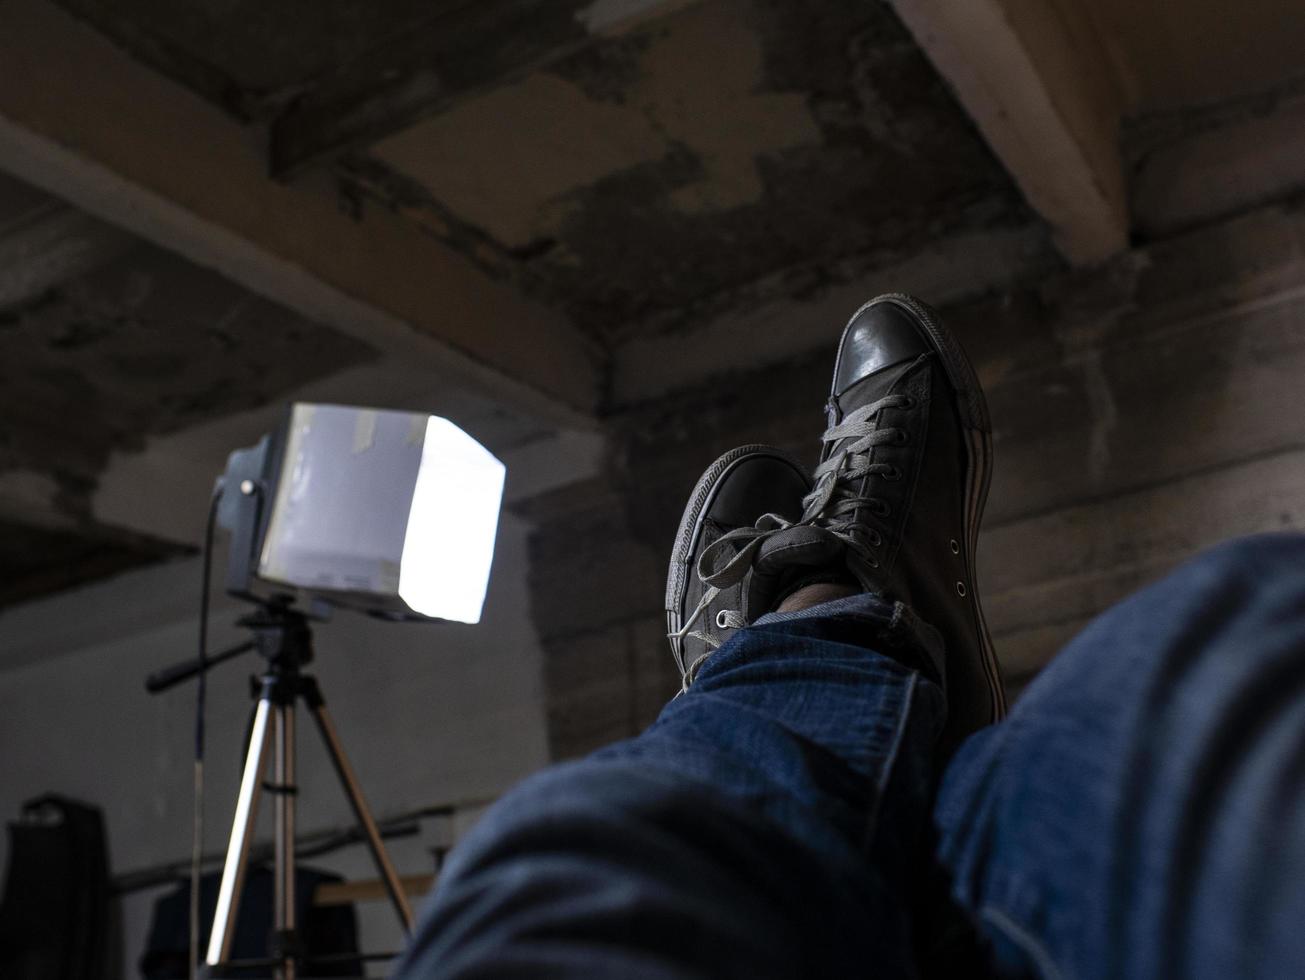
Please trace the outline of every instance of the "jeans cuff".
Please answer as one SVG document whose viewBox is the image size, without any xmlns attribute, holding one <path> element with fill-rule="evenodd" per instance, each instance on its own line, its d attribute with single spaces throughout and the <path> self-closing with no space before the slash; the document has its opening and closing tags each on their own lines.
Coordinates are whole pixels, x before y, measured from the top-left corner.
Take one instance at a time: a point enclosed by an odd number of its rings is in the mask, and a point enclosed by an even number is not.
<svg viewBox="0 0 1305 980">
<path fill-rule="evenodd" d="M 832 600 L 795 611 L 768 613 L 755 620 L 752 625 L 760 625 L 798 620 L 845 616 L 861 616 L 871 618 L 886 624 L 892 620 L 894 603 L 874 593 L 861 593 Z"/>
<path fill-rule="evenodd" d="M 944 644 L 941 636 L 935 628 L 918 617 L 912 608 L 899 601 L 888 599 L 876 593 L 860 593 L 811 606 L 797 611 L 768 613 L 753 621 L 752 627 L 808 620 L 859 620 L 864 622 L 873 637 L 873 645 L 877 648 L 882 644 L 889 648 L 879 651 L 886 653 L 893 648 L 907 648 L 922 658 L 925 666 L 931 668 L 935 679 L 941 684 L 945 676 Z"/>
</svg>

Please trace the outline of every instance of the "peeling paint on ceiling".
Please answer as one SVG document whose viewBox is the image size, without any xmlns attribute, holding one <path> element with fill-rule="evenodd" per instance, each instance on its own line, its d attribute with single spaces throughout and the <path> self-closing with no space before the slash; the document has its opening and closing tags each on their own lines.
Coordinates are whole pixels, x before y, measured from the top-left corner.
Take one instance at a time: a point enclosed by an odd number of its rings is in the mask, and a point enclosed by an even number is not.
<svg viewBox="0 0 1305 980">
<path fill-rule="evenodd" d="M 801 93 L 767 91 L 762 87 L 763 53 L 759 36 L 744 20 L 742 3 L 719 2 L 700 5 L 668 19 L 640 44 L 623 46 L 637 62 L 637 70 L 610 98 L 594 98 L 575 81 L 545 71 L 462 104 L 376 145 L 372 154 L 419 183 L 461 217 L 481 227 L 508 248 L 522 248 L 534 240 L 558 235 L 577 201 L 574 195 L 609 175 L 684 153 L 698 161 L 695 177 L 668 194 L 668 206 L 687 213 L 704 214 L 757 203 L 765 193 L 758 158 L 794 147 L 820 143 L 820 133 Z"/>
<path fill-rule="evenodd" d="M 1034 223 L 1021 197 L 888 3 L 778 0 L 490 0 L 372 5 L 350 0 L 253 6 L 246 0 L 211 0 L 179 8 L 157 0 L 60 0 L 144 60 L 242 117 L 272 120 L 273 167 L 332 166 L 345 209 L 379 206 L 403 213 L 488 273 L 559 309 L 602 346 L 659 331 L 692 329 L 725 310 L 741 312 L 774 299 L 798 299 L 883 265 L 897 264 L 944 235 Z"/>
<path fill-rule="evenodd" d="M 666 143 L 644 118 L 617 105 L 592 101 L 577 87 L 554 75 L 536 75 L 521 83 L 489 93 L 378 144 L 372 154 L 416 182 L 462 218 L 478 226 L 507 248 L 521 248 L 535 239 L 557 233 L 565 213 L 562 197 L 597 182 L 605 175 L 662 156 Z"/>
<path fill-rule="evenodd" d="M 548 68 L 435 116 L 374 146 L 370 166 L 390 170 L 404 188 L 404 210 L 418 215 L 422 195 L 438 218 L 423 224 L 497 275 L 516 278 L 525 289 L 567 312 L 577 324 L 607 343 L 650 331 L 692 328 L 722 310 L 804 295 L 899 259 L 947 232 L 1032 221 L 1006 175 L 892 12 L 882 4 L 790 4 L 772 0 L 715 0 L 698 4 L 562 59 Z"/>
</svg>

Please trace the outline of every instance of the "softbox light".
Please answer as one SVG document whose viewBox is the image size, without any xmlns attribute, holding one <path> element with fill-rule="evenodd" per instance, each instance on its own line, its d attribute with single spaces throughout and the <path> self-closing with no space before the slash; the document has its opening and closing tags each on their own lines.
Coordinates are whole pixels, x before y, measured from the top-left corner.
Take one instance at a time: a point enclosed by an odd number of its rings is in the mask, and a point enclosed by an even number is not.
<svg viewBox="0 0 1305 980">
<path fill-rule="evenodd" d="M 276 591 L 293 590 L 330 603 L 392 618 L 425 618 L 478 623 L 488 582 L 505 477 L 505 466 L 463 430 L 444 418 L 423 414 L 297 402 L 289 407 L 281 425 L 254 447 L 232 453 L 223 479 L 217 522 L 233 533 L 226 587 L 236 595 L 253 595 L 257 583 Z"/>
</svg>

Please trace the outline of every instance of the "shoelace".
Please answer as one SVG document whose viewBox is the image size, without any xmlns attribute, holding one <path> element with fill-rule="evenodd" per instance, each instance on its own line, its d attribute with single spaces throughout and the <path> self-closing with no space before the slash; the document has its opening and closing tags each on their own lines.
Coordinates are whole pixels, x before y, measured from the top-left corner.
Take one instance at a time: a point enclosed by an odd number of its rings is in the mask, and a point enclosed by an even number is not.
<svg viewBox="0 0 1305 980">
<path fill-rule="evenodd" d="M 895 427 L 879 428 L 879 416 L 884 408 L 912 407 L 913 399 L 906 395 L 890 395 L 851 412 L 839 423 L 826 430 L 822 437 L 822 443 L 833 444 L 847 439 L 843 447 L 813 471 L 816 487 L 803 500 L 804 512 L 800 523 L 826 530 L 840 539 L 869 570 L 880 566 L 872 551 L 882 543 L 880 532 L 858 520 L 858 511 L 866 510 L 879 517 L 889 517 L 889 506 L 883 499 L 859 491 L 866 476 L 876 476 L 891 480 L 900 478 L 902 474 L 896 466 L 882 462 L 870 462 L 872 448 L 886 444 L 904 444 L 908 438 L 905 430 Z"/>
<path fill-rule="evenodd" d="M 870 450 L 879 445 L 905 442 L 906 432 L 896 427 L 878 428 L 878 416 L 884 408 L 909 407 L 913 399 L 904 395 L 891 395 L 855 410 L 822 434 L 823 444 L 852 440 L 814 470 L 815 489 L 803 499 L 803 517 L 797 522 L 837 537 L 849 550 L 849 556 L 871 569 L 879 567 L 872 550 L 883 542 L 878 532 L 857 522 L 857 511 L 864 508 L 880 516 L 887 516 L 888 506 L 882 499 L 863 494 L 852 488 L 868 475 L 894 479 L 901 475 L 894 465 L 869 461 Z M 762 516 L 753 527 L 736 529 L 721 536 L 700 554 L 696 572 L 706 588 L 699 602 L 678 631 L 667 635 L 673 639 L 696 638 L 708 648 L 684 670 L 681 691 L 687 691 L 707 657 L 724 642 L 712 633 L 691 628 L 723 589 L 739 584 L 751 569 L 756 554 L 769 538 L 795 524 L 773 513 Z M 721 610 L 716 624 L 724 629 L 737 629 L 748 625 L 740 610 Z M 733 548 L 734 552 L 719 568 L 715 566 L 720 557 Z M 866 532 L 864 541 L 858 532 Z"/>
<path fill-rule="evenodd" d="M 721 591 L 740 583 L 751 568 L 754 557 L 766 539 L 793 524 L 778 515 L 769 513 L 762 516 L 753 527 L 736 529 L 723 535 L 704 550 L 699 557 L 696 572 L 706 588 L 699 602 L 678 631 L 668 634 L 669 638 L 681 640 L 690 636 L 703 642 L 707 649 L 686 668 L 682 680 L 682 691 L 687 691 L 706 657 L 721 645 L 722 640 L 709 632 L 692 630 L 693 626 Z M 740 610 L 722 610 L 717 617 L 717 625 L 723 629 L 737 629 L 747 625 Z M 719 568 L 715 567 L 719 557 L 731 549 L 737 549 Z"/>
</svg>

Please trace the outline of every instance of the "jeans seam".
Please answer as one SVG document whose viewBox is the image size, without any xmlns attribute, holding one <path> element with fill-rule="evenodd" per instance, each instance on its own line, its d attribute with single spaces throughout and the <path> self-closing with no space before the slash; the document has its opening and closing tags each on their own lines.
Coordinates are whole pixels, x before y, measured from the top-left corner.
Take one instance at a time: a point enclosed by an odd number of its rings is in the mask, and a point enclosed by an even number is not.
<svg viewBox="0 0 1305 980">
<path fill-rule="evenodd" d="M 1065 980 L 1065 975 L 1056 964 L 1046 946 L 1035 936 L 1009 916 L 1006 912 L 991 905 L 983 905 L 979 911 L 980 918 L 992 925 L 1032 960 L 1034 966 L 1045 980 Z"/>
<path fill-rule="evenodd" d="M 880 809 L 902 744 L 914 701 L 914 696 L 919 676 L 916 672 L 910 672 L 903 695 L 903 706 L 897 726 L 885 757 L 884 764 L 876 781 L 876 795 L 870 811 L 867 816 L 866 842 L 872 837 L 877 826 Z"/>
</svg>

